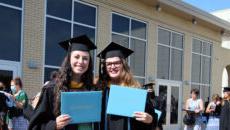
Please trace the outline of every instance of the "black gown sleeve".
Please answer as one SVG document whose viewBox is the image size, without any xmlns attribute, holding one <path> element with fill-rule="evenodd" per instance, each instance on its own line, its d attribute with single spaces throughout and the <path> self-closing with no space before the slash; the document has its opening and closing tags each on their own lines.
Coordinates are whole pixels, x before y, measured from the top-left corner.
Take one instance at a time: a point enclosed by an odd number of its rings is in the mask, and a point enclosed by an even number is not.
<svg viewBox="0 0 230 130">
<path fill-rule="evenodd" d="M 55 130 L 56 128 L 56 118 L 54 114 L 53 113 L 53 109 L 54 109 L 53 105 L 54 97 L 54 86 L 51 85 L 46 87 L 42 90 L 41 94 L 37 107 L 35 108 L 34 115 L 32 116 L 30 121 L 29 124 L 28 130 Z"/>
<path fill-rule="evenodd" d="M 224 104 L 221 111 L 220 120 L 220 130 L 230 130 L 229 123 L 230 125 L 230 105 L 229 101 L 225 100 L 224 103 Z"/>
<path fill-rule="evenodd" d="M 152 117 L 153 119 L 151 124 L 150 125 L 150 130 L 154 130 L 156 127 L 158 123 L 158 116 L 156 112 L 155 114 L 155 108 L 153 104 L 150 99 L 150 95 L 149 97 L 148 95 L 147 100 L 145 112 L 149 113 Z"/>
<path fill-rule="evenodd" d="M 29 121 L 34 114 L 34 110 L 32 106 L 29 104 L 24 108 L 23 109 L 23 114 L 25 118 Z"/>
</svg>

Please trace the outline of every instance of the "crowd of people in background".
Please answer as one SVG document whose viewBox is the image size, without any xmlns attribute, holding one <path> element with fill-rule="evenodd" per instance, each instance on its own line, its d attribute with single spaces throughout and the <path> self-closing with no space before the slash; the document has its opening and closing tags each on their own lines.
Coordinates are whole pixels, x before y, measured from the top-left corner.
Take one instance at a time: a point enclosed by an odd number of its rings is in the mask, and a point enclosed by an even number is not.
<svg viewBox="0 0 230 130">
<path fill-rule="evenodd" d="M 20 77 L 17 77 L 12 80 L 11 79 L 11 84 L 10 89 L 7 87 L 2 83 L 0 83 L 0 89 L 1 97 L 6 97 L 4 101 L 4 99 L 0 101 L 4 104 L 1 104 L 1 116 L 0 123 L 3 130 L 26 130 L 28 127 L 29 122 L 28 121 L 24 116 L 23 113 L 23 108 L 26 108 L 28 104 L 28 98 L 26 93 L 23 89 L 23 85 L 21 80 Z M 5 101 L 5 105 L 4 103 Z"/>
<path fill-rule="evenodd" d="M 83 35 L 78 37 L 70 39 L 60 43 L 61 47 L 67 52 L 60 69 L 51 73 L 50 80 L 43 85 L 40 92 L 35 95 L 30 103 L 26 93 L 23 89 L 23 83 L 19 76 L 11 80 L 11 86 L 7 87 L 0 81 L 0 130 L 59 130 L 63 129 L 70 130 L 74 129 L 81 130 L 127 130 L 129 127 L 129 130 L 163 130 L 163 125 L 166 118 L 166 97 L 163 95 L 156 96 L 154 90 L 153 83 L 142 86 L 133 76 L 126 59 L 133 53 L 133 51 L 118 44 L 112 42 L 97 55 L 100 59 L 99 72 L 99 76 L 96 78 L 93 77 L 93 64 L 90 51 L 91 51 L 97 48 L 90 40 L 87 36 Z M 190 98 L 186 100 L 185 106 L 184 110 L 186 114 L 185 125 L 184 130 L 230 130 L 229 124 L 230 112 L 230 88 L 224 88 L 224 96 L 222 99 L 218 94 L 214 94 L 211 101 L 206 106 L 202 99 L 199 98 L 199 89 L 192 89 Z M 60 114 L 60 93 L 64 91 L 65 92 L 96 91 L 103 91 L 102 104 L 101 123 L 86 123 L 74 125 L 69 125 L 71 119 L 71 115 Z M 120 116 L 108 115 L 106 113 L 106 106 L 111 84 L 112 84 L 148 90 L 148 95 L 146 100 L 145 111 L 134 113 L 134 118 L 129 118 Z M 176 100 L 172 96 L 175 106 L 171 111 L 177 111 L 178 109 Z M 154 110 L 161 111 L 161 115 L 156 114 Z M 177 117 L 179 113 L 174 113 L 175 117 Z"/>
<path fill-rule="evenodd" d="M 184 120 L 183 120 L 185 124 L 184 130 L 230 130 L 229 124 L 230 124 L 230 97 L 230 87 L 225 87 L 223 91 L 224 95 L 223 98 L 217 94 L 213 94 L 210 102 L 206 103 L 208 105 L 204 105 L 202 99 L 199 99 L 199 90 L 195 88 L 191 90 L 191 98 L 189 98 L 186 102 L 185 108 L 186 116 L 184 116 Z"/>
</svg>

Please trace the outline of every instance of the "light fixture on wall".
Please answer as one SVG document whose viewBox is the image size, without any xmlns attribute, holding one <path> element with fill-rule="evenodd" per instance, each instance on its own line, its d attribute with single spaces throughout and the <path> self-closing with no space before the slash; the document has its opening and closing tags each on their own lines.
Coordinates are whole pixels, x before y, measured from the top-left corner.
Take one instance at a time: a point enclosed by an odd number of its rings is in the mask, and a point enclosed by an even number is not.
<svg viewBox="0 0 230 130">
<path fill-rule="evenodd" d="M 186 85 L 190 85 L 190 81 L 186 80 L 182 82 Z"/>
<path fill-rule="evenodd" d="M 223 28 L 220 32 L 220 33 L 222 37 L 225 33 L 225 30 Z"/>
<path fill-rule="evenodd" d="M 149 75 L 148 78 L 148 82 L 154 83 L 155 81 L 155 77 L 153 75 Z"/>
<path fill-rule="evenodd" d="M 157 3 L 156 7 L 156 11 L 160 12 L 162 9 L 159 3 L 158 5 Z"/>
<path fill-rule="evenodd" d="M 196 25 L 197 23 L 196 19 L 194 17 L 192 20 L 192 24 Z"/>
<path fill-rule="evenodd" d="M 37 61 L 30 59 L 27 64 L 30 69 L 37 69 L 38 68 L 38 64 Z"/>
</svg>

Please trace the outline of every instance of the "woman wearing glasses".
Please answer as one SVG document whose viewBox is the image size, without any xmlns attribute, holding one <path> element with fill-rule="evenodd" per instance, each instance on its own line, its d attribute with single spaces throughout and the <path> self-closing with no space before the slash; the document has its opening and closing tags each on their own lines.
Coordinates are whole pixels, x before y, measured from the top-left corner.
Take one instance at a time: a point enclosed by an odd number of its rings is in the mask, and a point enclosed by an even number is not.
<svg viewBox="0 0 230 130">
<path fill-rule="evenodd" d="M 109 95 L 110 85 L 112 84 L 137 88 L 140 88 L 141 86 L 138 81 L 135 80 L 131 72 L 127 62 L 126 59 L 129 55 L 133 53 L 133 51 L 120 45 L 113 42 L 112 41 L 105 49 L 101 51 L 98 55 L 103 62 L 100 63 L 100 69 L 99 67 L 100 75 L 97 84 L 103 91 L 104 92 L 103 96 L 103 100 L 102 105 L 103 103 L 102 112 L 102 121 L 101 130 L 142 130 L 140 129 L 147 130 L 152 130 L 154 127 L 156 123 L 155 117 L 156 115 L 149 99 L 146 103 L 146 107 L 145 112 L 138 112 L 134 113 L 134 118 L 129 119 L 129 118 L 121 116 L 109 115 L 105 113 L 107 101 Z"/>
</svg>

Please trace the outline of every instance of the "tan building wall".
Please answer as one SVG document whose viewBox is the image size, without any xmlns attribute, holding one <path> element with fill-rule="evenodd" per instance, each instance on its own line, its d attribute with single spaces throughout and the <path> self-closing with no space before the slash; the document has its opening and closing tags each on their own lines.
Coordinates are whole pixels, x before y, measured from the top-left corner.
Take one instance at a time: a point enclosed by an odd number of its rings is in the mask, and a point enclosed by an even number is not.
<svg viewBox="0 0 230 130">
<path fill-rule="evenodd" d="M 24 25 L 23 40 L 23 44 L 22 75 L 23 82 L 24 84 L 24 88 L 27 92 L 29 96 L 30 97 L 34 96 L 36 93 L 40 91 L 43 83 L 43 71 L 44 49 L 43 44 L 44 46 L 44 20 L 45 4 L 44 0 L 39 0 L 33 1 L 29 0 L 25 0 L 24 3 L 24 16 L 23 14 L 24 20 Z M 34 62 L 36 67 L 38 68 L 29 68 L 29 64 L 30 62 Z"/>
<path fill-rule="evenodd" d="M 226 48 L 221 47 L 221 45 L 216 45 L 216 43 L 213 51 L 214 54 L 213 59 L 212 77 L 213 80 L 212 81 L 213 86 L 212 93 L 217 93 L 221 94 L 222 77 L 223 72 L 224 68 L 226 68 L 229 64 L 230 66 L 230 50 L 228 49 L 224 49 Z M 228 76 L 230 76 L 229 73 L 228 71 Z"/>
</svg>

